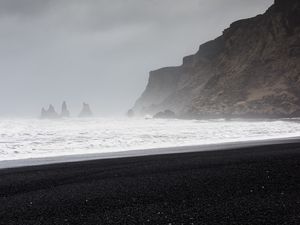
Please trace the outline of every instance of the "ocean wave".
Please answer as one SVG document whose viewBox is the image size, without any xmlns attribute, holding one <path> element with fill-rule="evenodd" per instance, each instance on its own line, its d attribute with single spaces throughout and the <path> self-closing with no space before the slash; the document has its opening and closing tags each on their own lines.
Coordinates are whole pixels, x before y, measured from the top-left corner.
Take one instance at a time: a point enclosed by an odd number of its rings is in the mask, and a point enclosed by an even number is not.
<svg viewBox="0 0 300 225">
<path fill-rule="evenodd" d="M 110 152 L 165 147 L 199 145 L 252 140 L 260 140 L 272 138 L 295 137 L 300 135 L 300 125 L 299 120 L 257 121 L 244 121 L 238 120 L 234 121 L 218 120 L 165 120 L 155 119 L 151 120 L 119 118 L 120 119 L 106 118 L 93 118 L 89 119 L 44 120 L 30 119 L 0 119 L 0 160 L 7 160 L 31 158 L 47 157 L 67 155 Z"/>
</svg>

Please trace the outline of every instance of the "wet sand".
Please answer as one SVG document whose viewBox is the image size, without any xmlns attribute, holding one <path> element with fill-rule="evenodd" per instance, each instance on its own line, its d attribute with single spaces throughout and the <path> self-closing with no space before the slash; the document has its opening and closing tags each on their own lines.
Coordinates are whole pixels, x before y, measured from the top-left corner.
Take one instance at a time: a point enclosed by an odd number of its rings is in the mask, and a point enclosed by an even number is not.
<svg viewBox="0 0 300 225">
<path fill-rule="evenodd" d="M 6 225 L 55 224 L 151 224 L 235 224 L 239 225 L 248 224 L 282 224 L 293 225 L 300 224 L 300 143 L 294 141 L 290 143 L 271 143 L 260 146 L 244 147 L 223 151 L 192 152 L 94 160 L 89 161 L 73 162 L 4 169 L 0 170 L 0 224 Z"/>
</svg>

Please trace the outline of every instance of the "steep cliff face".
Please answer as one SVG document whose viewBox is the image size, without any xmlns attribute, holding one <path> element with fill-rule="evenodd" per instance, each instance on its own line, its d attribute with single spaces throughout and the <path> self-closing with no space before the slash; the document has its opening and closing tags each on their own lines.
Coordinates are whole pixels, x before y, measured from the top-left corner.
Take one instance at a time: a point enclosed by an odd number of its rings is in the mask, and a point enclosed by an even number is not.
<svg viewBox="0 0 300 225">
<path fill-rule="evenodd" d="M 168 109 L 174 111 L 178 116 L 195 118 L 210 117 L 287 117 L 300 116 L 300 0 L 276 0 L 273 6 L 269 8 L 265 14 L 235 22 L 216 39 L 200 46 L 199 51 L 194 55 L 185 57 L 181 66 L 161 69 L 150 73 L 149 82 L 145 91 L 132 109 L 139 114 L 153 114 Z"/>
</svg>

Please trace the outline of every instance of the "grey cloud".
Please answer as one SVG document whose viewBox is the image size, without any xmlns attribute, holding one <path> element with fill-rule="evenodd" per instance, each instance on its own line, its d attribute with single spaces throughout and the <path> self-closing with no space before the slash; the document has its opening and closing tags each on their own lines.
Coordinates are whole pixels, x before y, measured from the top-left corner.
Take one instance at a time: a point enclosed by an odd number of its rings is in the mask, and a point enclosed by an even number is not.
<svg viewBox="0 0 300 225">
<path fill-rule="evenodd" d="M 50 6 L 51 0 L 1 0 L 0 3 L 0 15 L 18 16 L 22 17 L 27 16 L 34 16 L 32 15 L 43 13 Z"/>
</svg>

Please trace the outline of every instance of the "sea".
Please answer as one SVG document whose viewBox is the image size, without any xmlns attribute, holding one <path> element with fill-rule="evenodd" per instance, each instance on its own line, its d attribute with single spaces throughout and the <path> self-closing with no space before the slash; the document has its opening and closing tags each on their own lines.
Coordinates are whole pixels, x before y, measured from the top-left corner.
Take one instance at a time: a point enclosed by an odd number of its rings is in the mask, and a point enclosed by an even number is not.
<svg viewBox="0 0 300 225">
<path fill-rule="evenodd" d="M 137 119 L 121 118 L 75 118 L 56 120 L 45 120 L 25 118 L 2 118 L 0 121 L 0 161 L 61 156 L 65 156 L 85 154 L 104 153 L 156 148 L 216 144 L 232 142 L 250 141 L 294 137 L 300 137 L 300 119 L 247 121 L 241 120 L 191 120 L 135 118 Z"/>
</svg>

